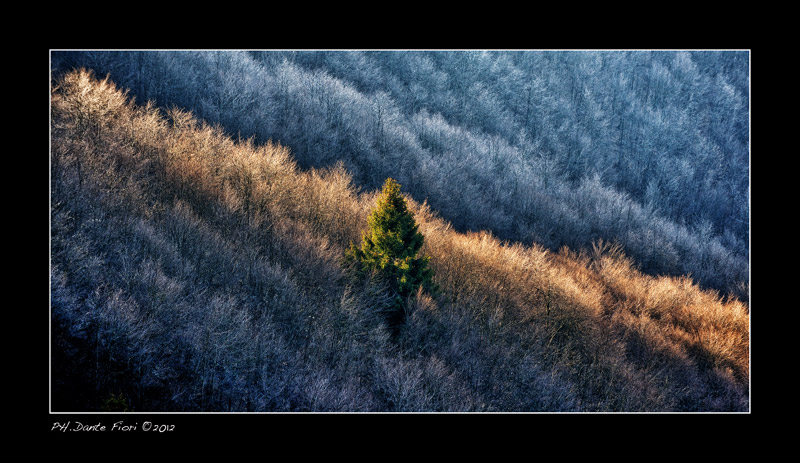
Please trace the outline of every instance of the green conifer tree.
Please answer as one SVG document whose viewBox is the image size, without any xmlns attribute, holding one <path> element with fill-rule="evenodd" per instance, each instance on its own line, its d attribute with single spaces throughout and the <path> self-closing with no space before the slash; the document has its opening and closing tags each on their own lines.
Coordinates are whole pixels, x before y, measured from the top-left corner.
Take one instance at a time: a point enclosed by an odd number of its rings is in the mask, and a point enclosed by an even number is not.
<svg viewBox="0 0 800 463">
<path fill-rule="evenodd" d="M 424 239 L 413 216 L 400 192 L 400 185 L 393 178 L 388 178 L 383 187 L 382 192 L 368 218 L 369 229 L 363 235 L 360 249 L 351 243 L 346 255 L 348 261 L 355 262 L 360 271 L 368 273 L 384 280 L 392 293 L 395 304 L 390 319 L 390 324 L 394 327 L 403 321 L 405 301 L 407 297 L 415 293 L 420 287 L 430 292 L 434 291 L 434 286 L 432 281 L 433 271 L 428 265 L 430 257 L 419 255 Z"/>
</svg>

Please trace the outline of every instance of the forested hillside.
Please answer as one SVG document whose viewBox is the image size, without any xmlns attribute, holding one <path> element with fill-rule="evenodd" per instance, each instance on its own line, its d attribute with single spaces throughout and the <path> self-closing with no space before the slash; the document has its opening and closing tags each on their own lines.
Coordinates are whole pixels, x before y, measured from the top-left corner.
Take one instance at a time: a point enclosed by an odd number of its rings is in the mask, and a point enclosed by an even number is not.
<svg viewBox="0 0 800 463">
<path fill-rule="evenodd" d="M 211 123 L 219 123 L 227 135 L 263 142 L 273 139 L 289 147 L 301 167 L 326 167 L 341 160 L 356 185 L 368 190 L 378 188 L 386 177 L 396 178 L 413 197 L 426 201 L 459 231 L 491 230 L 496 236 L 529 245 L 536 243 L 556 252 L 561 246 L 588 250 L 597 239 L 618 243 L 643 271 L 653 275 L 689 275 L 704 287 L 749 300 L 749 53 L 745 51 L 697 52 L 645 51 L 487 51 L 256 51 L 52 52 L 55 74 L 83 65 L 125 87 L 141 102 L 152 100 L 157 106 L 182 108 Z"/>
<path fill-rule="evenodd" d="M 745 301 L 702 288 L 688 276 L 654 276 L 639 269 L 682 271 L 687 264 L 709 285 L 739 284 L 747 275 L 746 250 L 734 247 L 746 234 L 730 217 L 747 217 L 738 196 L 708 209 L 690 192 L 657 184 L 673 161 L 693 170 L 696 180 L 711 175 L 686 153 L 646 157 L 656 163 L 644 186 L 607 154 L 578 152 L 571 162 L 561 154 L 557 130 L 575 130 L 574 112 L 557 124 L 555 95 L 533 91 L 511 103 L 494 90 L 477 93 L 480 83 L 494 80 L 463 70 L 461 91 L 444 70 L 455 68 L 457 55 L 411 54 L 390 62 L 367 53 L 279 57 L 244 53 L 81 53 L 68 59 L 54 54 L 54 64 L 90 60 L 101 76 L 85 71 L 56 72 L 51 94 L 51 386 L 53 411 L 747 411 L 749 407 L 749 309 Z M 437 290 L 408 296 L 403 324 L 394 336 L 380 314 L 389 302 L 380 280 L 352 277 L 343 259 L 350 244 L 360 242 L 384 180 L 395 177 L 419 226 Z M 705 73 L 701 56 L 671 54 L 662 65 L 634 54 L 650 65 L 641 73 L 666 72 L 666 82 L 680 82 L 672 65 L 688 66 L 703 83 L 726 82 L 734 103 L 748 89 L 745 81 Z M 721 152 L 730 174 L 706 194 L 746 193 L 746 152 Z M 620 89 L 621 109 L 651 114 L 634 101 L 657 101 L 671 86 L 645 91 L 638 81 Z M 498 82 L 512 67 L 536 66 L 513 54 L 466 54 L 467 60 L 495 62 Z M 714 146 L 738 146 L 742 139 L 711 140 L 710 132 L 676 133 L 695 154 L 694 135 Z M 627 121 L 616 155 L 621 162 L 639 162 L 620 151 L 647 127 Z M 565 80 L 562 85 L 594 101 L 589 86 Z M 545 70 L 535 84 L 523 72 L 519 85 L 555 84 Z M 508 110 L 480 116 L 493 102 Z M 448 85 L 440 89 L 418 80 L 424 77 Z M 596 238 L 620 232 L 618 244 Z M 738 123 L 715 116 L 709 126 Z M 574 146 L 584 146 L 586 133 L 580 128 Z M 681 112 L 681 106 L 663 103 L 663 111 Z M 691 208 L 703 213 L 699 229 Z M 547 57 L 560 64 L 570 54 Z M 609 76 L 620 70 L 609 60 Z M 685 200 L 685 208 L 666 205 Z"/>
</svg>

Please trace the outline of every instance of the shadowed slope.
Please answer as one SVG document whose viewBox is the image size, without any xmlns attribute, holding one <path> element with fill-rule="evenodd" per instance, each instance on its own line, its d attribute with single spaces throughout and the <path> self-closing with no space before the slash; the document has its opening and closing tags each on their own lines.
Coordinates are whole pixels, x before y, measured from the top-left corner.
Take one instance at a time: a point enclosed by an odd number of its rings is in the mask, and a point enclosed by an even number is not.
<svg viewBox="0 0 800 463">
<path fill-rule="evenodd" d="M 99 81 L 87 72 L 74 72 L 57 83 L 52 94 L 52 235 L 53 405 L 55 410 L 95 410 L 122 394 L 134 410 L 387 411 L 744 411 L 748 410 L 749 320 L 746 305 L 699 289 L 690 279 L 643 276 L 617 249 L 599 244 L 591 255 L 505 243 L 486 233 L 459 234 L 425 205 L 406 197 L 425 239 L 421 252 L 429 256 L 441 294 L 435 298 L 420 292 L 410 298 L 411 313 L 396 342 L 392 342 L 377 310 L 388 302 L 374 282 L 350 283 L 340 263 L 347 245 L 358 240 L 379 192 L 359 192 L 342 166 L 302 172 L 284 146 L 233 140 L 177 108 L 164 114 L 149 106 L 136 106 L 108 81 Z"/>
</svg>

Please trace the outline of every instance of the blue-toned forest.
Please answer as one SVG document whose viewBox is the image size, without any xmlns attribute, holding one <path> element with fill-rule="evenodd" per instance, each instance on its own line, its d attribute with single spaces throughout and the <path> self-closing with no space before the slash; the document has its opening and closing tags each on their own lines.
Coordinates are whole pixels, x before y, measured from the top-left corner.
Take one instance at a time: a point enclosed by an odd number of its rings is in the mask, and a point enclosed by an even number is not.
<svg viewBox="0 0 800 463">
<path fill-rule="evenodd" d="M 616 241 L 650 273 L 691 274 L 703 285 L 745 298 L 748 278 L 749 184 L 749 56 L 747 52 L 582 52 L 346 51 L 220 52 L 102 52 L 54 53 L 53 67 L 85 66 L 131 90 L 138 100 L 183 107 L 206 121 L 221 124 L 228 134 L 264 141 L 272 139 L 289 146 L 301 166 L 324 166 L 342 160 L 358 185 L 376 189 L 387 176 L 395 176 L 415 198 L 426 200 L 459 230 L 490 230 L 503 239 L 540 243 L 552 249 L 585 247 L 598 238 Z"/>
<path fill-rule="evenodd" d="M 51 186 L 51 312 L 54 318 L 56 403 L 67 408 L 94 409 L 122 404 L 135 409 L 303 411 L 744 411 L 748 406 L 750 131 L 750 51 L 315 51 L 195 51 L 52 51 Z M 418 218 L 438 291 L 407 302 L 402 330 L 392 335 L 374 314 L 383 294 L 379 282 L 351 279 L 340 258 L 350 243 L 358 243 L 377 194 L 388 177 L 397 180 Z M 153 353 L 167 344 L 182 346 L 168 360 Z M 73 369 L 98 359 L 90 376 L 78 376 Z M 237 333 L 235 339 L 215 340 L 222 333 Z"/>
</svg>

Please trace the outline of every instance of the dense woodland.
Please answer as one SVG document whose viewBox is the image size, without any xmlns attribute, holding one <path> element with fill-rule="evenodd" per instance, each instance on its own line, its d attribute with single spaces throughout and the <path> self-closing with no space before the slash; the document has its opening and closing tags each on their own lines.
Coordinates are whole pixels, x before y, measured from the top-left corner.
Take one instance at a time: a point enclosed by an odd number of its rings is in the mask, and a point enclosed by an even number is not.
<svg viewBox="0 0 800 463">
<path fill-rule="evenodd" d="M 141 102 L 152 100 L 157 106 L 182 108 L 211 123 L 219 123 L 228 135 L 264 142 L 271 139 L 289 147 L 301 167 L 323 167 L 342 161 L 358 186 L 375 190 L 388 177 L 396 178 L 412 196 L 427 202 L 460 231 L 490 230 L 499 237 L 556 250 L 563 246 L 588 249 L 597 238 L 617 243 L 650 274 L 690 275 L 702 285 L 747 300 L 749 273 L 749 58 L 748 52 L 565 52 L 367 51 L 345 52 L 300 51 L 286 52 L 53 52 L 53 69 L 88 68 L 126 88 Z"/>
<path fill-rule="evenodd" d="M 747 411 L 749 406 L 749 132 L 749 54 L 738 52 L 53 52 L 51 107 L 51 223 L 52 405 L 54 410 L 219 411 Z M 438 291 L 408 295 L 404 323 L 394 335 L 379 314 L 389 303 L 380 281 L 352 278 L 343 262 L 346 248 L 360 241 L 385 178 L 397 178 L 419 225 Z"/>
</svg>

